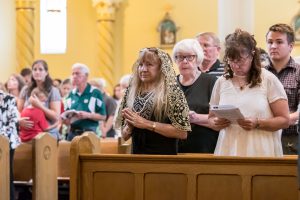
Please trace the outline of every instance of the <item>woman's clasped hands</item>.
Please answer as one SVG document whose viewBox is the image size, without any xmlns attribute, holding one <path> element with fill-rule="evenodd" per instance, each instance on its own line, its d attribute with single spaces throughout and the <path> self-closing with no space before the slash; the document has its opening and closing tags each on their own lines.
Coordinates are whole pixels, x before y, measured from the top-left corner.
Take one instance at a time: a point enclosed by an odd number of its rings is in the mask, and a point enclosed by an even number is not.
<svg viewBox="0 0 300 200">
<path fill-rule="evenodd" d="M 139 115 L 139 114 L 133 111 L 129 108 L 126 108 L 122 110 L 122 115 L 125 119 L 126 123 L 133 127 L 140 128 L 142 129 L 146 127 L 145 125 L 148 120 L 147 120 Z"/>
</svg>

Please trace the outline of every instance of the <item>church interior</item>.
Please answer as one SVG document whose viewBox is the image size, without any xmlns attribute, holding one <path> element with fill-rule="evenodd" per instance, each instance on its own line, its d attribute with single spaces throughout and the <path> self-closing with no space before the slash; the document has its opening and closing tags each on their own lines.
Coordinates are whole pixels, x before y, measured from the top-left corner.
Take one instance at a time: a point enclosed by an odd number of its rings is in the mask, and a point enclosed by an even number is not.
<svg viewBox="0 0 300 200">
<path fill-rule="evenodd" d="M 264 1 L 254 0 L 241 1 L 237 0 L 214 0 L 210 1 L 200 0 L 180 1 L 182 0 L 145 1 L 133 0 L 111 1 L 84 0 L 70 1 L 64 1 L 66 6 L 66 45 L 64 53 L 41 53 L 41 28 L 40 5 L 42 1 L 36 0 L 17 0 L 15 1 L 5 1 L 1 2 L 0 23 L 1 27 L 5 27 L 0 33 L 1 48 L 0 46 L 1 57 L 0 61 L 2 72 L 0 76 L 2 80 L 6 80 L 11 73 L 19 73 L 21 68 L 31 65 L 34 60 L 43 59 L 48 62 L 51 77 L 63 79 L 70 76 L 72 63 L 80 62 L 85 64 L 91 68 L 91 77 L 104 77 L 108 82 L 110 88 L 115 85 L 123 74 L 129 73 L 139 50 L 145 47 L 161 47 L 160 40 L 159 25 L 167 13 L 177 26 L 176 41 L 188 38 L 192 38 L 199 33 L 208 31 L 217 33 L 222 42 L 228 33 L 232 32 L 237 28 L 241 28 L 253 34 L 261 49 L 266 47 L 265 37 L 268 27 L 276 23 L 283 23 L 292 24 L 294 17 L 299 13 L 300 5 L 296 0 L 279 1 L 281 0 L 268 0 Z M 292 53 L 295 57 L 300 54 L 300 47 L 296 44 Z M 167 52 L 171 53 L 172 47 L 163 47 Z M 57 31 L 55 27 L 51 25 L 53 33 Z"/>
<path fill-rule="evenodd" d="M 227 35 L 240 28 L 253 34 L 260 48 L 266 49 L 266 34 L 270 26 L 277 23 L 289 24 L 295 29 L 296 41 L 291 56 L 300 56 L 300 25 L 296 23 L 300 15 L 300 1 L 294 0 L 164 0 L 3 0 L 0 7 L 0 27 L 3 27 L 0 33 L 0 63 L 1 67 L 0 82 L 5 82 L 11 74 L 18 73 L 25 67 L 30 67 L 35 60 L 42 59 L 48 62 L 50 77 L 61 79 L 70 78 L 72 71 L 71 67 L 75 63 L 85 63 L 90 69 L 89 78 L 104 78 L 107 82 L 107 91 L 111 93 L 113 88 L 124 74 L 130 74 L 140 50 L 146 47 L 159 47 L 171 55 L 174 44 L 182 39 L 191 38 L 202 32 L 215 32 L 223 43 Z M 160 199 L 172 200 L 179 199 L 198 200 L 203 199 L 207 200 L 222 199 L 227 200 L 300 199 L 297 172 L 297 155 L 281 158 L 215 158 L 210 155 L 205 155 L 153 156 L 109 155 L 113 154 L 129 154 L 128 146 L 121 139 L 101 141 L 88 134 L 71 142 L 57 145 L 57 141 L 43 135 L 35 140 L 30 146 L 20 150 L 35 156 L 22 160 L 24 155 L 19 154 L 19 175 L 20 179 L 30 175 L 22 172 L 28 170 L 34 182 L 32 196 L 37 200 L 55 200 L 60 193 L 62 199 L 81 199 L 138 200 L 145 199 L 149 200 Z M 8 198 L 8 185 L 2 184 L 9 179 L 9 174 L 1 174 L 1 170 L 8 170 L 8 155 L 1 153 L 9 150 L 4 146 L 6 141 L 0 137 L 0 200 L 5 194 Z M 175 28 L 168 38 L 162 38 L 162 22 L 167 19 L 171 20 Z M 45 35 L 54 38 L 62 37 L 59 43 L 62 47 L 58 50 Z M 47 16 L 55 16 L 59 23 L 50 25 Z M 65 183 L 69 184 L 67 188 L 67 197 L 63 198 Z M 32 165 L 22 166 L 30 161 Z M 174 64 L 175 72 L 179 71 Z M 44 48 L 48 44 L 50 48 Z"/>
</svg>

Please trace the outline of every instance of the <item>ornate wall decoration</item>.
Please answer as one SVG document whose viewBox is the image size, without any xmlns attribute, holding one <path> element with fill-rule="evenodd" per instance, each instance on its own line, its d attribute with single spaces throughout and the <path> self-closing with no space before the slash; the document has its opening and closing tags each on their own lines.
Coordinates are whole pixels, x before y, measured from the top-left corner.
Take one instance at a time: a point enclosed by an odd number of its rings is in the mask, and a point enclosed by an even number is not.
<svg viewBox="0 0 300 200">
<path fill-rule="evenodd" d="M 162 20 L 159 24 L 158 29 L 160 36 L 160 46 L 163 48 L 172 48 L 175 43 L 176 43 L 177 35 L 176 36 L 178 28 L 176 26 L 175 22 L 170 18 L 170 14 L 167 12 Z"/>
</svg>

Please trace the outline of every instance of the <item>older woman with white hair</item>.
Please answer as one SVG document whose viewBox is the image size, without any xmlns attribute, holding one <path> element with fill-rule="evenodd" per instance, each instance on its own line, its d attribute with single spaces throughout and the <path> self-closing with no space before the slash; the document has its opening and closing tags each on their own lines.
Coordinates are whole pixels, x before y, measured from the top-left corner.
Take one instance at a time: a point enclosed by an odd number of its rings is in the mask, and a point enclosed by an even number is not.
<svg viewBox="0 0 300 200">
<path fill-rule="evenodd" d="M 189 115 L 192 131 L 188 135 L 187 139 L 179 141 L 179 152 L 186 153 L 212 153 L 214 152 L 218 137 L 218 132 L 211 129 L 208 123 L 209 103 L 213 87 L 216 80 L 214 76 L 205 73 L 201 73 L 198 69 L 202 62 L 204 57 L 203 51 L 200 45 L 196 39 L 184 39 L 176 44 L 173 49 L 173 57 L 179 69 L 180 74 L 177 76 L 177 80 L 186 97 L 189 107 Z"/>
</svg>

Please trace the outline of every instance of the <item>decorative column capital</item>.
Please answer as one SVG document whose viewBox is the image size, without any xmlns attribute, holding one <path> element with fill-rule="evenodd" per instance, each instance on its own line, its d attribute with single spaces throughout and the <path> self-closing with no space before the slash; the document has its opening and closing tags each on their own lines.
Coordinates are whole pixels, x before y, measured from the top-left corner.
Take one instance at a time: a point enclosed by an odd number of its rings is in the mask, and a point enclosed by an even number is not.
<svg viewBox="0 0 300 200">
<path fill-rule="evenodd" d="M 16 7 L 17 11 L 19 9 L 34 9 L 35 4 L 35 0 L 18 0 L 14 1 L 16 2 Z"/>
<path fill-rule="evenodd" d="M 122 1 L 123 0 L 92 0 L 93 4 L 93 5 L 96 9 L 97 13 L 97 20 L 100 21 L 105 20 L 110 21 L 114 21 L 115 17 L 115 13 L 117 8 L 118 8 Z"/>
</svg>

